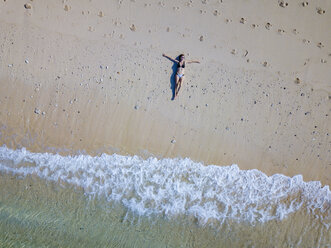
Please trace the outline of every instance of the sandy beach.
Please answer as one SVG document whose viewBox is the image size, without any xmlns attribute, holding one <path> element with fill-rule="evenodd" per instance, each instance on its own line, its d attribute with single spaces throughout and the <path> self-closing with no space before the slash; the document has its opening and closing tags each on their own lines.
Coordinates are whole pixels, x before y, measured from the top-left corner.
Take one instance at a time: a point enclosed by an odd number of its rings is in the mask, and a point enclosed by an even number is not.
<svg viewBox="0 0 331 248">
<path fill-rule="evenodd" d="M 58 1 L 17 1 L 3 0 L 0 4 L 0 144 L 11 148 L 24 147 L 33 152 L 58 152 L 62 154 L 75 154 L 81 152 L 93 155 L 100 153 L 164 157 L 187 157 L 205 164 L 227 165 L 236 164 L 242 169 L 258 169 L 269 175 L 280 173 L 290 176 L 302 174 L 305 181 L 316 180 L 331 186 L 331 141 L 330 137 L 331 91 L 331 31 L 331 2 L 326 0 L 312 1 L 228 1 L 224 0 L 158 1 L 139 0 L 99 1 L 84 0 Z M 188 59 L 199 60 L 200 64 L 187 65 L 184 82 L 177 99 L 172 101 L 171 83 L 174 77 L 176 65 L 162 56 L 162 52 L 174 57 L 183 52 Z"/>
</svg>

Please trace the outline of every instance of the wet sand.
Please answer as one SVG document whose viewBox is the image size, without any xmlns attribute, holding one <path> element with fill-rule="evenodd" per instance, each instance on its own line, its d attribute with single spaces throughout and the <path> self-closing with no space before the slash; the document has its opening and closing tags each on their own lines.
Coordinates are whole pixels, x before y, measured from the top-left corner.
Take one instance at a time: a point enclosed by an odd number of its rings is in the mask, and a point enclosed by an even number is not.
<svg viewBox="0 0 331 248">
<path fill-rule="evenodd" d="M 269 175 L 279 173 L 291 176 L 301 173 L 305 180 L 318 180 L 331 186 L 331 143 L 330 134 L 331 90 L 330 86 L 331 38 L 329 26 L 331 19 L 331 5 L 330 1 L 303 2 L 263 1 L 238 1 L 234 2 L 216 1 L 101 1 L 93 2 L 87 1 L 57 1 L 52 3 L 35 1 L 1 1 L 0 6 L 0 113 L 0 142 L 12 148 L 24 146 L 32 151 L 41 152 L 47 151 L 68 154 L 83 152 L 90 154 L 98 154 L 102 152 L 164 157 L 186 157 L 209 164 L 228 165 L 236 162 L 241 169 L 258 169 Z M 184 52 L 187 59 L 200 60 L 200 64 L 187 65 L 185 75 L 186 79 L 177 99 L 172 101 L 171 80 L 174 76 L 173 63 L 162 57 L 162 52 L 175 57 Z"/>
</svg>

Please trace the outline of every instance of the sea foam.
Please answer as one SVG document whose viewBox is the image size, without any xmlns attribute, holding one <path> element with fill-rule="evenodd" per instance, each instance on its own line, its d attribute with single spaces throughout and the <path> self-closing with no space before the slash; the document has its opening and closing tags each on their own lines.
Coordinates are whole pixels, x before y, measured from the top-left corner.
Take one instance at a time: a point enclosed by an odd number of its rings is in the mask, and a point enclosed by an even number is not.
<svg viewBox="0 0 331 248">
<path fill-rule="evenodd" d="M 35 175 L 46 180 L 57 181 L 61 180 L 67 183 L 83 188 L 86 195 L 93 197 L 101 196 L 112 202 L 120 203 L 134 213 L 145 216 L 156 215 L 171 217 L 182 214 L 196 217 L 201 223 L 216 222 L 222 223 L 227 220 L 252 223 L 264 222 L 276 219 L 282 220 L 292 213 L 305 208 L 321 218 L 323 212 L 330 212 L 331 194 L 328 186 L 323 187 L 319 181 L 304 182 L 301 175 L 292 177 L 276 174 L 269 177 L 258 170 L 240 170 L 237 165 L 226 166 L 204 165 L 188 159 L 159 159 L 155 158 L 143 159 L 137 156 L 103 155 L 95 157 L 87 155 L 68 156 L 46 153 L 32 153 L 24 149 L 13 150 L 3 146 L 0 150 L 0 171 L 4 173 L 11 173 L 24 176 Z M 325 225 L 329 226 L 330 219 L 324 220 Z"/>
</svg>

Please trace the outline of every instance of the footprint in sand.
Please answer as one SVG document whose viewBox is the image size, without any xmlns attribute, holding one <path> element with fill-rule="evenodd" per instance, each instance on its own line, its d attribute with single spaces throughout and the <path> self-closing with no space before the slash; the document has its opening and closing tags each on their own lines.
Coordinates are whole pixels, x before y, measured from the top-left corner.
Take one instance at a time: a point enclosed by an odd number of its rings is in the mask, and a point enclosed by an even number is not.
<svg viewBox="0 0 331 248">
<path fill-rule="evenodd" d="M 310 44 L 310 41 L 306 39 L 304 39 L 301 41 L 305 44 Z"/>
<path fill-rule="evenodd" d="M 31 9 L 32 7 L 32 5 L 28 3 L 27 3 L 25 4 L 24 5 L 25 9 Z"/>
<path fill-rule="evenodd" d="M 265 60 L 265 63 L 264 61 L 262 65 L 265 67 L 269 66 L 268 65 L 268 64 Z"/>
<path fill-rule="evenodd" d="M 201 35 L 199 39 L 200 41 L 201 43 L 204 39 L 203 35 L 202 37 Z"/>
<path fill-rule="evenodd" d="M 278 29 L 278 34 L 282 34 L 285 33 L 285 30 L 281 29 Z"/>
<path fill-rule="evenodd" d="M 184 4 L 188 7 L 193 7 L 193 3 L 192 0 L 186 3 Z"/>
<path fill-rule="evenodd" d="M 118 21 L 115 21 L 114 24 L 116 26 L 120 26 L 122 23 Z"/>
<path fill-rule="evenodd" d="M 65 11 L 69 11 L 71 8 L 70 6 L 66 5 L 65 4 L 64 9 Z"/>
<path fill-rule="evenodd" d="M 98 15 L 99 17 L 103 17 L 104 15 L 105 14 L 101 11 L 99 11 Z"/>
<path fill-rule="evenodd" d="M 272 26 L 268 21 L 265 26 L 266 29 L 269 30 L 270 30 Z"/>
<path fill-rule="evenodd" d="M 306 58 L 306 62 L 305 60 L 304 65 L 307 65 L 310 61 L 309 57 L 307 60 Z"/>
<path fill-rule="evenodd" d="M 302 6 L 304 7 L 308 6 L 308 2 L 302 2 Z"/>
<path fill-rule="evenodd" d="M 297 77 L 294 82 L 297 84 L 300 84 L 301 82 L 301 80 Z"/>
<path fill-rule="evenodd" d="M 134 24 L 133 23 L 130 27 L 130 30 L 134 32 L 135 30 L 136 32 L 136 28 Z"/>
<path fill-rule="evenodd" d="M 298 33 L 297 29 L 294 29 L 292 30 L 293 34 L 297 35 Z"/>
<path fill-rule="evenodd" d="M 327 63 L 327 60 L 323 59 L 321 59 L 321 63 Z"/>
<path fill-rule="evenodd" d="M 322 48 L 325 46 L 320 42 L 317 44 L 317 47 Z"/>
<path fill-rule="evenodd" d="M 279 1 L 279 6 L 284 8 L 288 6 L 288 3 L 282 0 Z"/>
<path fill-rule="evenodd" d="M 214 9 L 213 15 L 215 16 L 219 16 L 220 15 L 220 11 L 216 9 L 215 11 Z"/>
<path fill-rule="evenodd" d="M 324 15 L 326 11 L 320 8 L 317 8 L 317 13 L 322 15 L 323 13 Z"/>
<path fill-rule="evenodd" d="M 241 24 L 245 24 L 246 21 L 245 18 L 241 18 L 240 21 Z"/>
</svg>

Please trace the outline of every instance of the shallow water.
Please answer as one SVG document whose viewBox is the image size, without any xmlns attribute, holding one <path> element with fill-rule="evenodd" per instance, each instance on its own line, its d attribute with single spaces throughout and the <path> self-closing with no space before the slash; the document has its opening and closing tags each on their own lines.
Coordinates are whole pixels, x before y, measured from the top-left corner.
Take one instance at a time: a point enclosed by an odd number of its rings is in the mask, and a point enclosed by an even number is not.
<svg viewBox="0 0 331 248">
<path fill-rule="evenodd" d="M 331 241 L 331 195 L 328 187 L 323 187 L 317 182 L 303 182 L 300 177 L 291 178 L 280 175 L 269 177 L 258 171 L 242 171 L 235 165 L 227 167 L 204 166 L 187 159 L 167 159 L 159 160 L 152 158 L 145 160 L 138 157 L 133 157 L 105 154 L 99 157 L 93 157 L 82 155 L 76 157 L 31 153 L 25 150 L 10 150 L 3 146 L 0 150 L 0 242 L 3 247 L 96 247 L 330 247 Z"/>
</svg>

